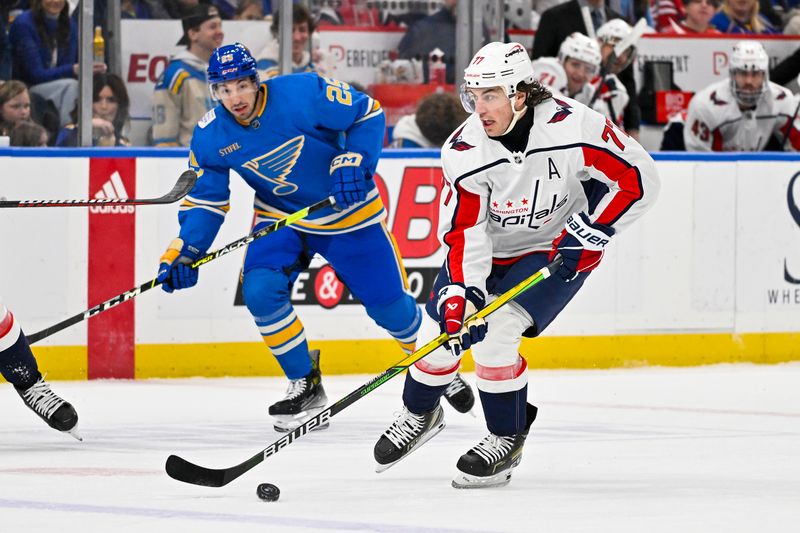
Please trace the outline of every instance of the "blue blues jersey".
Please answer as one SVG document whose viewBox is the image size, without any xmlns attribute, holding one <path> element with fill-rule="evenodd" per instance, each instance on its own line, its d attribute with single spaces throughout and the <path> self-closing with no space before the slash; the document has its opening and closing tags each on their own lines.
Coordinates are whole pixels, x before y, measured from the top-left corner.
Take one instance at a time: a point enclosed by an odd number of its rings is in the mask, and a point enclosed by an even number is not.
<svg viewBox="0 0 800 533">
<path fill-rule="evenodd" d="M 257 222 L 276 220 L 326 198 L 331 187 L 330 166 L 332 158 L 346 152 L 356 152 L 363 157 L 361 164 L 371 175 L 375 171 L 382 146 L 385 119 L 380 104 L 368 96 L 351 89 L 348 84 L 312 73 L 304 73 L 279 77 L 262 83 L 260 108 L 248 124 L 242 123 L 220 105 L 211 110 L 198 122 L 192 138 L 189 166 L 198 173 L 198 181 L 180 207 L 179 220 L 181 225 L 180 238 L 204 252 L 209 248 L 229 208 L 229 172 L 234 169 L 254 190 Z M 322 234 L 345 233 L 382 221 L 386 212 L 373 182 L 369 180 L 367 200 L 340 212 L 327 207 L 292 225 L 299 231 Z"/>
</svg>

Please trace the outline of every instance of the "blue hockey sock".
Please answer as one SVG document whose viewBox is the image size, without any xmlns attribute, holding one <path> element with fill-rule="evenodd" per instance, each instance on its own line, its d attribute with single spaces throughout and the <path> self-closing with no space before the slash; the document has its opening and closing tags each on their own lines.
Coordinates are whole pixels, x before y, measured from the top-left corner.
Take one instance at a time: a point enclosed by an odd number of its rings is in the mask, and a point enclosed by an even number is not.
<svg viewBox="0 0 800 533">
<path fill-rule="evenodd" d="M 309 355 L 307 342 L 303 342 L 290 350 L 276 357 L 277 360 L 288 379 L 292 380 L 299 379 L 308 375 L 312 369 L 311 361 Z"/>
<path fill-rule="evenodd" d="M 8 348 L 0 352 L 0 372 L 7 381 L 19 389 L 26 389 L 33 385 L 41 376 L 35 357 L 31 351 L 27 340 L 21 332 L 19 337 L 15 343 Z"/>
<path fill-rule="evenodd" d="M 527 423 L 527 384 L 521 390 L 502 393 L 491 393 L 479 390 L 481 400 L 488 429 L 492 433 L 499 436 L 510 436 L 518 434 L 525 430 Z"/>
<path fill-rule="evenodd" d="M 432 386 L 421 383 L 413 378 L 410 373 L 407 373 L 403 394 L 403 400 L 404 404 L 412 413 L 419 414 L 429 412 L 436 408 L 440 399 L 448 385 L 436 386 Z"/>
</svg>

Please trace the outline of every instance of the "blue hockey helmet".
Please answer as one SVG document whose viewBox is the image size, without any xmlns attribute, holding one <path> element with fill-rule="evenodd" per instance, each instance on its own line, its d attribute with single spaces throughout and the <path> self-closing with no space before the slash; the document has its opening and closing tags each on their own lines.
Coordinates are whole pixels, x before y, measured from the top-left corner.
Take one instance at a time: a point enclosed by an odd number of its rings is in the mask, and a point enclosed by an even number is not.
<svg viewBox="0 0 800 533">
<path fill-rule="evenodd" d="M 248 49 L 242 44 L 238 42 L 230 45 L 224 45 L 214 50 L 209 60 L 209 65 L 207 71 L 207 77 L 213 97 L 214 95 L 214 85 L 217 84 L 250 76 L 257 85 L 259 81 L 256 61 L 253 57 Z"/>
</svg>

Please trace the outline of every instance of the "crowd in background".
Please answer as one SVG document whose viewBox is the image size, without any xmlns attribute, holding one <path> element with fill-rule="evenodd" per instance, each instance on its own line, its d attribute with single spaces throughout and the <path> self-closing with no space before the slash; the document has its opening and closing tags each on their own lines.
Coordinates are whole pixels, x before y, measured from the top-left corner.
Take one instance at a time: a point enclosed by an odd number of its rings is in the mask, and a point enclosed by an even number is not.
<svg viewBox="0 0 800 533">
<path fill-rule="evenodd" d="M 610 49 L 643 17 L 652 31 L 668 34 L 740 34 L 744 37 L 774 33 L 800 34 L 800 0 L 508 0 L 503 3 L 507 29 L 536 30 L 532 57 L 541 81 L 607 115 L 634 137 L 640 129 L 641 115 L 633 73 L 634 48 L 625 64 L 604 65 Z M 14 146 L 77 146 L 78 34 L 74 0 L 0 0 L 0 136 L 7 136 Z M 224 20 L 264 21 L 274 38 L 279 34 L 276 0 L 119 0 L 122 19 L 181 19 L 183 32 L 177 44 L 186 48 L 171 58 L 154 89 L 151 124 L 146 143 L 156 146 L 188 146 L 195 123 L 213 106 L 204 74 L 213 49 L 225 42 Z M 457 0 L 412 1 L 310 0 L 294 4 L 292 16 L 292 71 L 326 73 L 315 32 L 326 25 L 397 26 L 408 28 L 390 65 L 375 76 L 389 82 L 454 84 L 457 77 L 454 64 Z M 130 101 L 123 79 L 109 72 L 102 56 L 93 63 L 92 141 L 97 146 L 128 146 Z M 417 112 L 399 120 L 386 138 L 387 146 L 439 147 L 445 130 L 452 131 L 465 117 L 454 94 L 442 94 L 420 101 Z M 279 51 L 276 37 L 262 50 L 254 52 L 262 80 L 277 76 Z M 781 83 L 792 82 L 800 69 L 800 51 L 774 70 Z M 109 0 L 95 0 L 95 25 L 104 33 Z"/>
</svg>

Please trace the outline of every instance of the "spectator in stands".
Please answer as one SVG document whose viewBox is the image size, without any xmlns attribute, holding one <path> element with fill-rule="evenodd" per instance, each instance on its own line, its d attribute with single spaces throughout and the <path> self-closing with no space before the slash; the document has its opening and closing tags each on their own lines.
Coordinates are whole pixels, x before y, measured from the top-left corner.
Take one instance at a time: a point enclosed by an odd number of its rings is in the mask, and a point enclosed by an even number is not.
<svg viewBox="0 0 800 533">
<path fill-rule="evenodd" d="M 423 98 L 420 102 L 414 115 L 407 115 L 400 118 L 393 130 L 391 148 L 438 148 L 442 146 L 448 137 L 469 115 L 465 111 L 458 97 L 451 93 L 433 93 Z"/>
<path fill-rule="evenodd" d="M 121 0 L 120 9 L 121 18 L 126 19 L 166 19 L 170 18 L 168 13 L 159 0 Z M 97 9 L 97 4 L 94 8 Z"/>
<path fill-rule="evenodd" d="M 8 136 L 13 128 L 16 124 L 30 119 L 31 115 L 31 101 L 29 93 L 24 83 L 16 80 L 12 80 L 3 83 L 0 87 L 0 135 Z"/>
<path fill-rule="evenodd" d="M 8 40 L 7 29 L 9 14 L 9 7 L 6 2 L 0 2 L 0 81 L 5 80 L 9 80 L 11 77 L 11 70 L 10 49 Z"/>
<path fill-rule="evenodd" d="M 190 13 L 197 6 L 202 3 L 209 3 L 210 0 L 203 0 L 203 2 L 196 0 L 163 0 L 163 6 L 169 15 L 170 18 L 177 19 L 182 19 Z"/>
<path fill-rule="evenodd" d="M 651 0 L 650 5 L 653 25 L 657 32 L 665 32 L 676 33 L 670 31 L 677 23 L 686 17 L 686 10 L 685 6 L 689 0 Z M 720 0 L 712 0 L 717 2 Z"/>
<path fill-rule="evenodd" d="M 77 55 L 77 25 L 69 16 L 69 6 L 66 0 L 31 0 L 31 8 L 17 16 L 11 26 L 9 36 L 13 51 L 13 68 L 14 78 L 23 81 L 30 87 L 30 91 L 52 101 L 58 108 L 62 125 L 69 123 L 69 114 L 75 104 L 78 93 L 78 85 L 76 77 L 78 72 Z M 94 72 L 106 72 L 105 63 L 95 63 L 92 68 Z"/>
<path fill-rule="evenodd" d="M 759 0 L 723 0 L 722 8 L 711 20 L 711 24 L 723 33 L 746 34 L 769 34 L 780 33 L 780 29 L 771 24 L 759 11 Z"/>
<path fill-rule="evenodd" d="M 196 122 L 214 106 L 207 88 L 206 73 L 209 59 L 213 50 L 222 44 L 224 37 L 221 18 L 216 7 L 205 4 L 198 4 L 182 20 L 184 35 L 177 44 L 186 45 L 188 49 L 173 56 L 156 84 L 153 100 L 153 110 L 152 143 L 157 146 L 189 146 Z"/>
<path fill-rule="evenodd" d="M 589 17 L 594 33 L 598 31 L 602 25 L 608 21 L 621 18 L 620 14 L 607 6 L 604 0 L 569 0 L 545 11 L 542 15 L 535 38 L 532 53 L 532 59 L 543 57 L 556 57 L 562 42 L 573 32 L 578 32 L 589 35 L 580 9 L 584 6 L 589 8 Z M 630 98 L 624 112 L 624 129 L 636 138 L 640 127 L 641 113 L 637 98 Z M 619 80 L 625 87 L 629 96 L 638 94 L 634 79 L 633 68 L 630 66 L 618 74 Z"/>
<path fill-rule="evenodd" d="M 690 151 L 763 151 L 771 144 L 777 149 L 800 150 L 800 134 L 797 129 L 796 101 L 790 91 L 768 80 L 769 58 L 762 44 L 754 39 L 735 43 L 729 61 L 729 78 L 712 84 L 696 94 L 689 104 L 683 134 L 686 149 Z"/>
<path fill-rule="evenodd" d="M 259 21 L 264 19 L 263 0 L 239 0 L 238 6 L 236 8 L 233 15 L 233 20 Z"/>
<path fill-rule="evenodd" d="M 27 120 L 16 124 L 10 133 L 10 145 L 24 147 L 48 147 L 48 133 L 42 126 L 31 121 Z"/>
<path fill-rule="evenodd" d="M 312 56 L 310 44 L 312 34 L 316 29 L 313 19 L 309 10 L 303 4 L 294 4 L 292 16 L 292 73 L 319 71 L 317 63 Z M 280 14 L 276 13 L 272 19 L 271 31 L 273 38 L 261 52 L 255 55 L 258 71 L 262 80 L 274 78 L 280 74 L 279 57 L 280 52 L 278 39 Z"/>
<path fill-rule="evenodd" d="M 5 131 L 2 135 L 8 135 L 14 124 L 24 120 L 30 120 L 41 125 L 47 130 L 49 139 L 54 140 L 57 133 L 60 128 L 60 121 L 58 112 L 52 102 L 29 92 L 25 84 L 17 80 L 11 80 L 7 82 L 0 82 L 0 132 Z"/>
<path fill-rule="evenodd" d="M 669 25 L 663 29 L 659 29 L 662 33 L 669 34 L 695 35 L 696 34 L 717 34 L 721 33 L 710 22 L 714 16 L 719 5 L 720 0 L 686 0 L 685 6 L 685 18 L 679 22 L 670 18 Z"/>
<path fill-rule="evenodd" d="M 130 146 L 130 142 L 123 133 L 129 122 L 129 97 L 123 80 L 118 75 L 107 73 L 94 74 L 93 85 L 92 124 L 92 146 Z M 69 124 L 59 132 L 55 146 L 78 146 L 78 110 L 76 106 L 72 114 L 73 122 Z"/>
<path fill-rule="evenodd" d="M 620 14 L 614 11 L 607 6 L 604 0 L 570 0 L 543 11 L 533 45 L 532 58 L 547 57 L 557 57 L 561 43 L 574 32 L 578 32 L 589 35 L 580 9 L 584 6 L 589 7 L 589 13 L 594 33 L 606 22 L 613 19 L 621 18 Z"/>
<path fill-rule="evenodd" d="M 455 13 L 457 0 L 443 0 L 441 9 L 433 14 L 418 21 L 410 27 L 398 45 L 399 57 L 403 59 L 421 59 L 423 68 L 423 78 L 426 83 L 429 81 L 428 64 L 427 58 L 429 53 L 437 48 L 443 52 L 446 66 L 445 82 L 452 85 L 455 81 L 455 45 L 456 23 Z"/>
</svg>

